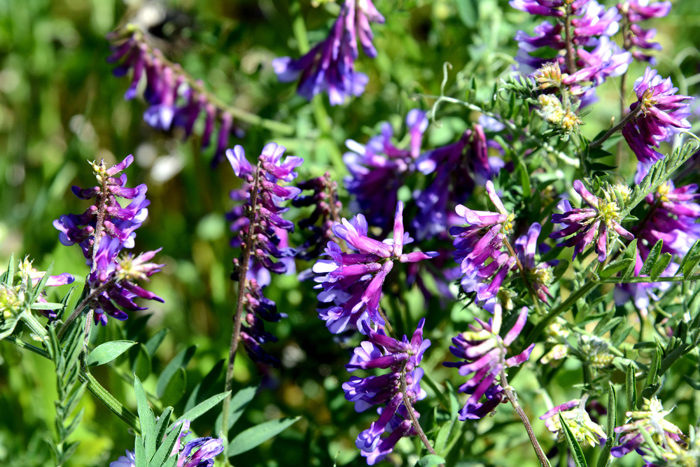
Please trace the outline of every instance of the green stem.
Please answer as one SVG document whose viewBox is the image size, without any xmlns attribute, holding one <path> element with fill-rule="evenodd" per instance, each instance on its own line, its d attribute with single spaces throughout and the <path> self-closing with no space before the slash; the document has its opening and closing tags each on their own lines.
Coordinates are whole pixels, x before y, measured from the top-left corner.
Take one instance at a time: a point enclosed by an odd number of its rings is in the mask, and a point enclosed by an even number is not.
<svg viewBox="0 0 700 467">
<path fill-rule="evenodd" d="M 47 332 L 44 327 L 28 309 L 22 316 L 21 318 L 34 334 L 36 334 L 44 343 L 48 342 L 49 337 Z"/>
<path fill-rule="evenodd" d="M 589 148 L 592 149 L 600 146 L 608 139 L 614 134 L 621 129 L 630 121 L 635 118 L 637 114 L 641 111 L 642 107 L 641 105 L 637 105 L 637 107 L 621 119 L 619 123 L 610 129 L 600 138 L 590 143 Z"/>
</svg>

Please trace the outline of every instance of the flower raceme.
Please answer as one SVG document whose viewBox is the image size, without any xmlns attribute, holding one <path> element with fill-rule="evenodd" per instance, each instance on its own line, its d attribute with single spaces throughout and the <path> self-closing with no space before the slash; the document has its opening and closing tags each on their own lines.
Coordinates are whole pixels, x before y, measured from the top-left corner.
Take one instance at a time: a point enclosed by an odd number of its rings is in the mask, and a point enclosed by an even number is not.
<svg viewBox="0 0 700 467">
<path fill-rule="evenodd" d="M 283 57 L 273 60 L 272 64 L 280 82 L 291 82 L 299 79 L 298 94 L 310 100 L 317 94 L 327 91 L 331 105 L 342 104 L 348 97 L 362 95 L 368 80 L 367 75 L 356 71 L 354 62 L 359 56 L 357 42 L 358 38 L 366 55 L 371 58 L 376 57 L 377 52 L 372 43 L 373 37 L 369 22 L 384 23 L 384 18 L 376 9 L 371 0 L 344 0 L 340 14 L 331 28 L 327 38 L 312 48 L 307 54 L 296 60 L 289 57 Z"/>
<path fill-rule="evenodd" d="M 443 366 L 459 368 L 459 375 L 466 376 L 471 375 L 470 379 L 459 387 L 459 391 L 470 395 L 459 416 L 461 421 L 469 419 L 480 419 L 493 412 L 496 408 L 506 397 L 502 386 L 496 380 L 503 369 L 518 366 L 528 360 L 531 353 L 534 348 L 534 343 L 519 354 L 506 359 L 508 348 L 520 334 L 527 320 L 528 309 L 523 306 L 514 326 L 508 331 L 504 337 L 500 337 L 502 321 L 502 308 L 500 304 L 495 303 L 493 317 L 486 323 L 476 318 L 478 326 L 469 325 L 470 330 L 460 334 L 452 339 L 453 344 L 450 348 L 452 355 L 464 360 L 460 362 L 444 362 Z M 483 396 L 486 401 L 480 402 Z"/>
<path fill-rule="evenodd" d="M 349 221 L 345 219 L 333 224 L 333 231 L 336 237 L 345 241 L 352 253 L 343 252 L 339 245 L 333 241 L 329 241 L 325 251 L 330 258 L 317 261 L 311 270 L 318 275 L 314 280 L 320 284 L 315 287 L 322 289 L 318 297 L 320 302 L 332 304 L 329 308 L 319 310 L 319 317 L 326 322 L 328 329 L 335 334 L 354 329 L 364 332 L 365 328 L 362 324 L 372 322 L 381 325 L 385 323 L 379 311 L 379 303 L 382 293 L 382 286 L 386 277 L 392 269 L 395 261 L 403 263 L 411 263 L 435 257 L 437 252 L 420 252 L 404 253 L 404 246 L 414 241 L 404 230 L 403 217 L 403 203 L 398 201 L 394 221 L 393 239 L 387 239 L 382 242 L 368 237 L 368 225 L 364 216 L 360 214 Z"/>
<path fill-rule="evenodd" d="M 384 405 L 379 410 L 379 419 L 371 424 L 370 428 L 360 432 L 355 444 L 361 451 L 362 456 L 367 458 L 367 464 L 372 465 L 380 461 L 390 453 L 401 437 L 416 435 L 406 404 L 407 399 L 411 404 L 426 397 L 426 393 L 419 385 L 425 371 L 418 367 L 426 350 L 430 345 L 430 340 L 423 339 L 423 327 L 426 319 L 421 319 L 410 341 L 405 335 L 401 341 L 386 335 L 382 329 L 375 331 L 367 323 L 363 323 L 363 332 L 368 339 L 355 349 L 352 358 L 345 368 L 350 372 L 360 369 L 390 369 L 391 373 L 378 376 L 359 377 L 353 376 L 342 386 L 347 400 L 355 403 L 355 410 L 360 413 L 376 405 Z M 387 432 L 392 434 L 384 438 L 380 437 Z M 402 378 L 405 382 L 405 389 L 402 383 Z M 418 413 L 413 411 L 418 418 Z"/>
<path fill-rule="evenodd" d="M 648 67 L 643 76 L 635 81 L 634 88 L 638 101 L 630 105 L 630 112 L 637 113 L 622 129 L 623 136 L 637 157 L 641 167 L 640 173 L 645 175 L 650 165 L 665 156 L 656 151 L 662 141 L 669 141 L 673 135 L 691 128 L 690 124 L 686 119 L 690 114 L 690 107 L 687 102 L 692 97 L 675 94 L 679 90 L 674 87 L 670 78 L 663 79 L 655 70 Z"/>
<path fill-rule="evenodd" d="M 628 0 L 617 4 L 617 8 L 624 17 L 625 25 L 623 32 L 625 36 L 623 39 L 625 48 L 630 50 L 633 46 L 644 50 L 661 50 L 661 45 L 655 42 L 651 42 L 656 34 L 656 29 L 644 29 L 636 23 L 638 23 L 649 19 L 667 16 L 671 8 L 671 1 L 665 1 L 649 4 L 647 0 Z M 639 50 L 632 50 L 632 56 L 639 61 L 645 61 L 655 65 L 655 60 L 653 56 L 644 53 Z"/>
<path fill-rule="evenodd" d="M 497 209 L 497 213 L 486 211 L 474 211 L 460 204 L 456 208 L 456 212 L 469 225 L 464 227 L 454 226 L 450 228 L 450 234 L 454 236 L 454 258 L 460 266 L 462 275 L 461 284 L 465 292 L 476 292 L 476 299 L 478 303 L 482 304 L 495 298 L 503 281 L 516 261 L 508 252 L 504 251 L 506 235 L 512 231 L 513 213 L 508 213 L 495 191 L 493 183 L 489 180 L 486 184 L 486 190 L 490 199 Z"/>
<path fill-rule="evenodd" d="M 539 418 L 545 421 L 545 425 L 549 431 L 556 435 L 559 441 L 565 440 L 565 434 L 559 418 L 560 413 L 565 422 L 578 442 L 592 446 L 599 444 L 604 444 L 606 440 L 606 435 L 602 428 L 596 423 L 592 421 L 584 406 L 588 397 L 588 395 L 581 399 L 575 399 L 560 405 L 556 406 L 549 410 Z"/>
<path fill-rule="evenodd" d="M 541 225 L 538 223 L 533 223 L 529 228 L 528 233 L 515 240 L 514 249 L 519 260 L 525 271 L 525 273 L 535 292 L 541 301 L 546 302 L 550 296 L 548 288 L 553 278 L 552 271 L 552 267 L 559 263 L 557 260 L 538 264 L 536 260 L 537 246 L 537 240 L 541 231 Z M 550 249 L 546 244 L 542 244 L 539 249 Z"/>
<path fill-rule="evenodd" d="M 634 236 L 620 225 L 620 207 L 612 189 L 605 189 L 603 198 L 598 198 L 588 191 L 580 180 L 576 180 L 573 185 L 574 189 L 589 207 L 583 208 L 573 208 L 568 200 L 562 200 L 557 207 L 564 213 L 552 215 L 552 222 L 562 224 L 563 228 L 550 234 L 550 238 L 556 239 L 569 237 L 557 246 L 568 247 L 575 246 L 573 258 L 582 252 L 589 244 L 593 243 L 600 262 L 606 261 L 609 245 L 618 235 L 628 240 L 633 240 Z"/>
</svg>

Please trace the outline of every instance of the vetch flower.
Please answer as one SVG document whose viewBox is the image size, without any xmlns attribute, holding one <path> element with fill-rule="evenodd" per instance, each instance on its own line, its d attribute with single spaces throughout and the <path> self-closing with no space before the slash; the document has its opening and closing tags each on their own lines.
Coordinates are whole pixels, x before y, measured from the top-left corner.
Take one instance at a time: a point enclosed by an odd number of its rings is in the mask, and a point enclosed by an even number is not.
<svg viewBox="0 0 700 467">
<path fill-rule="evenodd" d="M 675 94 L 679 90 L 674 87 L 670 78 L 664 79 L 658 75 L 657 71 L 647 67 L 643 77 L 637 78 L 633 88 L 639 100 L 630 106 L 630 112 L 638 112 L 623 128 L 622 133 L 641 165 L 647 167 L 665 157 L 653 148 L 658 148 L 661 142 L 670 140 L 672 136 L 682 131 L 690 129 L 690 123 L 685 119 L 691 113 L 688 101 L 692 97 Z"/>
<path fill-rule="evenodd" d="M 135 460 L 135 456 L 134 452 L 126 450 L 126 456 L 120 456 L 117 461 L 110 462 L 110 467 L 136 467 Z"/>
<path fill-rule="evenodd" d="M 252 361 L 268 364 L 274 366 L 279 366 L 280 362 L 277 358 L 271 356 L 262 348 L 262 344 L 270 342 L 277 342 L 277 338 L 272 334 L 265 331 L 264 322 L 277 322 L 288 316 L 284 313 L 278 313 L 276 303 L 263 295 L 263 287 L 253 278 L 249 276 L 246 280 L 245 293 L 243 301 L 246 312 L 243 318 L 240 336 L 247 353 Z"/>
<path fill-rule="evenodd" d="M 458 215 L 465 220 L 468 226 L 462 227 L 454 226 L 450 228 L 450 234 L 455 237 L 454 244 L 455 250 L 454 255 L 462 274 L 461 284 L 465 292 L 476 292 L 477 302 L 482 304 L 494 298 L 498 292 L 503 281 L 515 263 L 515 258 L 505 251 L 505 235 L 511 232 L 514 214 L 507 211 L 496 193 L 492 181 L 487 181 L 486 190 L 490 199 L 497 209 L 498 213 L 486 211 L 475 211 L 458 204 L 455 211 Z"/>
<path fill-rule="evenodd" d="M 578 442 L 592 446 L 606 443 L 606 435 L 602 428 L 596 423 L 592 421 L 585 407 L 587 395 L 580 399 L 576 399 L 557 406 L 549 410 L 539 418 L 545 421 L 545 425 L 549 431 L 556 435 L 560 442 L 565 440 L 565 434 L 559 418 L 559 413 Z"/>
<path fill-rule="evenodd" d="M 523 306 L 513 327 L 508 331 L 504 337 L 500 336 L 502 321 L 502 307 L 497 302 L 494 306 L 493 318 L 487 323 L 475 318 L 479 326 L 469 325 L 470 330 L 462 333 L 452 339 L 453 344 L 450 348 L 452 355 L 464 360 L 460 362 L 444 362 L 443 366 L 459 368 L 459 374 L 463 376 L 471 376 L 469 380 L 459 387 L 459 391 L 470 395 L 465 405 L 460 411 L 459 419 L 463 421 L 469 419 L 480 419 L 493 412 L 496 408 L 506 397 L 503 387 L 497 382 L 503 369 L 518 366 L 528 360 L 531 353 L 534 348 L 534 343 L 519 354 L 506 358 L 508 348 L 515 340 L 522 330 L 527 320 L 528 309 Z M 483 396 L 485 402 L 481 402 Z"/>
<path fill-rule="evenodd" d="M 313 194 L 296 197 L 291 204 L 296 207 L 315 206 L 308 218 L 300 220 L 297 224 L 300 229 L 310 232 L 310 236 L 302 246 L 298 248 L 296 256 L 300 259 L 308 261 L 317 258 L 321 253 L 329 240 L 335 238 L 332 231 L 333 221 L 333 215 L 341 211 L 342 205 L 337 196 L 337 184 L 331 180 L 330 174 L 326 172 L 324 176 L 297 183 L 297 188 L 304 191 L 311 190 Z"/>
<path fill-rule="evenodd" d="M 666 445 L 669 440 L 677 442 L 681 441 L 682 432 L 678 427 L 664 419 L 671 411 L 665 411 L 662 404 L 655 396 L 651 399 L 644 399 L 641 410 L 626 412 L 628 420 L 626 424 L 615 428 L 615 433 L 619 434 L 618 445 L 611 449 L 611 454 L 615 457 L 622 457 L 635 450 L 641 453 L 640 448 L 645 442 L 644 437 L 640 431 L 644 430 L 649 434 L 653 442 L 660 446 Z"/>
<path fill-rule="evenodd" d="M 540 263 L 536 263 L 537 241 L 541 231 L 541 227 L 539 223 L 533 223 L 528 230 L 527 234 L 520 237 L 515 241 L 514 249 L 529 281 L 541 301 L 546 302 L 550 296 L 548 288 L 553 278 L 552 271 L 552 267 L 559 262 L 555 260 L 550 262 Z M 544 243 L 539 248 L 549 248 Z"/>
<path fill-rule="evenodd" d="M 354 63 L 359 56 L 357 43 L 358 37 L 365 54 L 372 59 L 378 54 L 372 43 L 373 37 L 369 22 L 384 23 L 384 18 L 376 9 L 371 0 L 344 0 L 340 14 L 331 28 L 327 38 L 312 48 L 307 54 L 296 60 L 289 57 L 275 58 L 272 63 L 279 80 L 284 83 L 299 80 L 297 93 L 310 101 L 319 92 L 327 92 L 331 105 L 342 104 L 349 96 L 358 96 L 362 94 L 368 81 L 367 75 L 356 71 Z"/>
<path fill-rule="evenodd" d="M 370 466 L 380 461 L 390 453 L 400 438 L 415 435 L 405 403 L 407 399 L 411 404 L 426 397 L 426 392 L 419 386 L 424 373 L 423 369 L 418 367 L 426 350 L 430 345 L 430 340 L 423 340 L 423 327 L 426 319 L 421 319 L 410 341 L 406 336 L 400 341 L 386 335 L 383 330 L 374 331 L 367 323 L 363 323 L 364 331 L 368 339 L 355 349 L 353 356 L 345 368 L 350 372 L 360 369 L 388 369 L 392 372 L 380 376 L 354 377 L 342 385 L 346 400 L 354 402 L 356 412 L 362 412 L 376 405 L 383 405 L 377 412 L 381 415 L 370 427 L 359 434 L 355 443 Z M 401 383 L 402 377 L 406 381 L 405 395 Z M 387 437 L 381 438 L 384 433 L 392 433 Z M 417 417 L 421 416 L 411 408 Z"/>
<path fill-rule="evenodd" d="M 634 236 L 620 225 L 620 207 L 617 202 L 617 197 L 613 194 L 611 189 L 604 190 L 604 198 L 598 198 L 588 191 L 580 180 L 576 180 L 573 185 L 576 191 L 589 207 L 573 209 L 568 200 L 562 200 L 557 207 L 562 210 L 564 214 L 552 214 L 552 222 L 562 224 L 563 228 L 550 234 L 550 238 L 556 239 L 570 237 L 557 246 L 568 247 L 574 246 L 573 259 L 589 245 L 594 242 L 600 263 L 606 259 L 609 246 L 619 235 L 628 240 L 633 240 Z"/>
<path fill-rule="evenodd" d="M 332 305 L 328 308 L 319 310 L 319 317 L 326 322 L 328 329 L 335 334 L 354 329 L 364 332 L 365 327 L 361 324 L 371 321 L 380 325 L 385 325 L 379 311 L 379 304 L 382 293 L 382 286 L 386 277 L 392 269 L 395 261 L 403 263 L 412 263 L 437 256 L 436 252 L 423 253 L 419 251 L 404 254 L 404 246 L 409 244 L 414 240 L 404 231 L 403 218 L 403 202 L 398 202 L 396 208 L 393 239 L 387 239 L 382 242 L 368 237 L 368 225 L 364 216 L 360 214 L 349 221 L 336 222 L 333 226 L 335 236 L 345 241 L 352 252 L 346 253 L 333 241 L 328 242 L 325 253 L 331 258 L 318 260 L 311 270 L 318 275 L 314 280 L 320 284 L 315 287 L 323 289 L 319 294 L 319 302 Z"/>
<path fill-rule="evenodd" d="M 644 50 L 661 50 L 661 44 L 652 41 L 656 33 L 656 29 L 643 29 L 638 23 L 649 19 L 667 16 L 671 8 L 671 1 L 665 1 L 650 4 L 648 0 L 627 0 L 618 4 L 617 7 L 624 17 L 623 30 L 623 37 L 625 49 L 631 49 L 634 47 Z M 655 58 L 639 50 L 633 50 L 632 54 L 635 59 L 639 61 L 645 61 L 655 65 Z"/>
<path fill-rule="evenodd" d="M 143 184 L 133 188 L 126 187 L 127 178 L 125 174 L 118 175 L 133 163 L 134 157 L 130 154 L 121 162 L 109 168 L 105 167 L 104 160 L 100 163 L 93 162 L 92 167 L 98 182 L 97 186 L 85 189 L 75 186 L 71 187 L 73 192 L 78 198 L 86 200 L 95 199 L 95 203 L 91 206 L 81 215 L 70 214 L 61 216 L 53 222 L 54 227 L 60 232 L 59 239 L 63 245 L 69 246 L 77 243 L 81 246 L 88 265 L 92 265 L 93 245 L 100 242 L 104 235 L 118 240 L 124 248 L 133 248 L 136 229 L 140 227 L 148 215 L 148 206 L 151 202 L 146 199 L 147 186 Z M 102 228 L 100 238 L 95 239 L 98 217 L 103 215 Z M 117 198 L 132 200 L 126 207 L 122 207 Z"/>
<path fill-rule="evenodd" d="M 407 114 L 406 121 L 407 130 L 410 136 L 409 148 L 401 149 L 392 143 L 393 131 L 391 124 L 386 121 L 382 126 L 381 133 L 371 138 L 365 146 L 353 140 L 347 140 L 346 145 L 350 151 L 344 154 L 343 159 L 351 175 L 345 181 L 348 192 L 355 197 L 357 205 L 356 211 L 366 213 L 369 221 L 387 231 L 390 227 L 395 207 L 398 200 L 398 190 L 403 186 L 405 177 L 415 170 L 415 161 L 419 157 L 423 136 L 428 126 L 428 120 L 424 111 L 413 109 Z"/>
</svg>

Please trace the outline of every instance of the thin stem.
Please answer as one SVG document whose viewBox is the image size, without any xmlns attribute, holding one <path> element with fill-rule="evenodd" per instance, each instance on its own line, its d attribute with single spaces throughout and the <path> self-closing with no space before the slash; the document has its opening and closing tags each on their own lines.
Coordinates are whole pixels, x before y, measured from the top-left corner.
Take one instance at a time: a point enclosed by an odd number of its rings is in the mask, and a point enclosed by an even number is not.
<svg viewBox="0 0 700 467">
<path fill-rule="evenodd" d="M 71 314 L 64 323 L 60 329 L 58 334 L 58 338 L 61 339 L 67 330 L 69 326 L 81 313 L 97 296 L 116 283 L 117 279 L 114 277 L 105 282 L 95 289 L 79 304 L 75 308 Z"/>
<path fill-rule="evenodd" d="M 621 129 L 630 121 L 635 118 L 637 114 L 641 111 L 642 107 L 641 105 L 637 105 L 637 107 L 621 119 L 619 123 L 609 130 L 600 138 L 590 143 L 589 148 L 592 149 L 600 146 L 615 133 Z"/>
<path fill-rule="evenodd" d="M 576 73 L 576 65 L 575 54 L 573 46 L 573 40 L 571 26 L 572 26 L 571 19 L 571 10 L 570 5 L 567 5 L 565 15 L 565 25 L 564 29 L 565 33 L 566 63 L 567 67 L 567 71 L 569 75 Z"/>
<path fill-rule="evenodd" d="M 436 451 L 435 451 L 421 427 L 416 416 L 409 398 L 407 392 L 406 373 L 404 368 L 401 372 L 400 379 L 403 401 L 410 418 L 413 426 L 419 437 L 430 454 L 437 455 Z"/>
<path fill-rule="evenodd" d="M 258 126 L 283 135 L 290 135 L 294 134 L 295 130 L 293 126 L 280 122 L 263 118 L 257 115 L 229 105 L 220 99 L 205 88 L 203 84 L 182 70 L 181 66 L 165 58 L 162 53 L 153 48 L 145 39 L 143 32 L 137 29 L 133 33 L 133 37 L 147 48 L 149 53 L 157 56 L 160 61 L 166 66 L 170 67 L 174 73 L 182 77 L 192 89 L 196 90 L 199 94 L 204 94 L 209 102 L 222 111 L 228 113 L 239 120 L 255 126 Z"/>
<path fill-rule="evenodd" d="M 549 467 L 549 462 L 536 437 L 533 429 L 527 416 L 522 408 L 519 404 L 516 397 L 512 392 L 507 380 L 506 372 L 503 366 L 500 373 L 501 384 L 508 399 L 511 404 L 520 417 L 523 424 L 526 430 L 532 445 L 540 462 L 543 467 Z"/>
<path fill-rule="evenodd" d="M 528 279 L 525 269 L 521 262 L 516 253 L 506 238 L 504 238 L 504 243 L 510 254 L 515 260 L 523 281 L 525 284 L 528 291 L 539 314 L 543 314 L 543 310 L 541 308 L 539 296 L 536 294 L 532 285 Z"/>
<path fill-rule="evenodd" d="M 234 371 L 234 365 L 238 346 L 240 339 L 240 333 L 242 321 L 242 315 L 244 304 L 246 282 L 246 278 L 256 233 L 256 216 L 259 185 L 262 168 L 259 162 L 250 194 L 250 206 L 248 214 L 249 224 L 245 242 L 242 249 L 240 261 L 238 265 L 238 294 L 235 315 L 225 382 L 225 390 L 228 394 L 224 400 L 222 408 L 222 422 L 220 435 L 223 439 L 225 452 L 228 452 L 228 415 L 231 399 L 231 394 Z"/>
</svg>

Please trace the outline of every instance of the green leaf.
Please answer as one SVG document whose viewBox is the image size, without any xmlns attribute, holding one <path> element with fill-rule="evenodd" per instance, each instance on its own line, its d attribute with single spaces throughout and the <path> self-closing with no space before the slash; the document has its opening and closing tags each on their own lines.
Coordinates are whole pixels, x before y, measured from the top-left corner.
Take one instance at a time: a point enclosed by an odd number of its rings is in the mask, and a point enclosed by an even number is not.
<svg viewBox="0 0 700 467">
<path fill-rule="evenodd" d="M 162 402 L 166 405 L 175 405 L 181 400 L 184 395 L 186 388 L 186 373 L 184 368 L 180 367 L 170 380 L 161 398 Z"/>
<path fill-rule="evenodd" d="M 220 359 L 214 366 L 201 381 L 201 382 L 196 385 L 189 397 L 184 410 L 188 411 L 198 404 L 202 402 L 209 393 L 212 387 L 220 377 L 226 361 L 225 359 Z"/>
<path fill-rule="evenodd" d="M 14 254 L 11 254 L 8 265 L 7 269 L 0 277 L 0 281 L 4 282 L 6 286 L 10 287 L 13 285 L 14 271 Z"/>
<path fill-rule="evenodd" d="M 291 418 L 283 418 L 266 422 L 252 427 L 242 432 L 233 439 L 228 446 L 227 455 L 230 457 L 246 452 L 256 447 L 280 433 L 293 424 L 300 420 L 301 416 Z"/>
<path fill-rule="evenodd" d="M 96 366 L 105 364 L 115 359 L 126 351 L 131 347 L 136 344 L 136 342 L 123 340 L 118 340 L 105 343 L 100 345 L 90 353 L 87 359 L 87 366 Z"/>
<path fill-rule="evenodd" d="M 647 257 L 647 258 L 643 265 L 641 270 L 638 275 L 648 275 L 651 271 L 657 260 L 663 246 L 663 240 L 660 238 L 651 250 Z"/>
<path fill-rule="evenodd" d="M 11 335 L 14 331 L 18 323 L 27 311 L 23 311 L 6 319 L 0 317 L 0 341 Z"/>
<path fill-rule="evenodd" d="M 168 332 L 167 328 L 160 331 L 146 342 L 145 347 L 151 357 L 155 356 L 156 351 L 162 343 L 166 336 Z"/>
<path fill-rule="evenodd" d="M 445 448 L 446 444 L 455 422 L 455 418 L 445 422 L 441 427 L 435 440 L 435 451 L 445 454 L 443 452 Z"/>
<path fill-rule="evenodd" d="M 635 370 L 633 366 L 629 365 L 626 372 L 626 385 L 627 407 L 627 411 L 633 411 L 636 409 L 637 393 L 636 381 Z"/>
<path fill-rule="evenodd" d="M 457 396 L 456 392 L 450 380 L 446 380 L 447 391 L 449 396 L 450 404 L 450 409 L 451 419 L 454 420 L 456 419 L 460 408 L 459 400 Z"/>
<path fill-rule="evenodd" d="M 553 272 L 554 280 L 552 281 L 553 283 L 559 280 L 564 274 L 567 270 L 570 264 L 568 260 L 564 259 L 560 260 L 558 264 L 554 267 Z"/>
<path fill-rule="evenodd" d="M 463 24 L 469 28 L 473 28 L 477 23 L 479 14 L 478 5 L 478 0 L 455 0 L 457 5 L 458 14 Z"/>
<path fill-rule="evenodd" d="M 192 421 L 199 417 L 211 409 L 224 399 L 230 392 L 224 392 L 211 397 L 193 408 L 189 410 L 180 417 L 177 421 L 180 421 L 186 419 Z"/>
<path fill-rule="evenodd" d="M 197 346 L 190 346 L 179 353 L 165 368 L 158 379 L 156 389 L 156 394 L 158 398 L 162 398 L 169 383 L 171 378 L 177 373 L 179 368 L 185 368 L 195 353 Z"/>
<path fill-rule="evenodd" d="M 432 467 L 441 464 L 445 464 L 446 460 L 442 457 L 434 454 L 429 454 L 420 459 L 415 465 L 415 467 Z"/>
<path fill-rule="evenodd" d="M 632 264 L 634 260 L 630 258 L 623 258 L 609 264 L 606 268 L 599 272 L 599 277 L 602 279 L 606 279 L 623 270 L 625 270 Z"/>
<path fill-rule="evenodd" d="M 155 429 L 156 435 L 156 440 L 164 439 L 167 430 L 170 425 L 170 419 L 173 412 L 173 407 L 167 407 L 162 413 L 156 423 Z M 173 428 L 174 424 L 170 427 Z"/>
<path fill-rule="evenodd" d="M 580 446 L 560 412 L 558 413 L 559 420 L 576 467 L 587 467 L 587 462 L 585 458 L 584 454 Z"/>
<path fill-rule="evenodd" d="M 649 274 L 650 278 L 654 280 L 658 279 L 661 274 L 665 271 L 667 267 L 670 263 L 672 259 L 671 253 L 666 252 L 661 257 L 652 268 Z"/>
<path fill-rule="evenodd" d="M 151 358 L 148 352 L 143 344 L 139 344 L 138 352 L 136 357 L 132 366 L 132 372 L 137 376 L 142 379 L 146 379 L 150 375 L 152 366 Z"/>
<path fill-rule="evenodd" d="M 137 403 L 137 409 L 139 417 L 141 429 L 141 433 L 145 442 L 145 449 L 144 454 L 149 460 L 155 450 L 155 442 L 156 438 L 155 425 L 155 417 L 153 412 L 148 403 L 145 391 L 139 378 L 135 374 L 134 379 L 134 390 Z"/>
<path fill-rule="evenodd" d="M 636 262 L 637 252 L 637 238 L 631 241 L 625 250 L 622 259 L 631 259 L 632 261 L 629 265 L 627 269 L 623 272 L 622 277 L 623 280 L 627 280 L 634 275 L 634 271 Z"/>
<path fill-rule="evenodd" d="M 690 378 L 686 375 L 682 375 L 687 384 L 688 384 L 694 389 L 700 391 L 700 381 L 697 381 Z"/>
<path fill-rule="evenodd" d="M 161 467 L 170 456 L 177 440 L 178 440 L 183 427 L 183 423 L 172 429 L 165 440 L 160 445 L 157 450 L 148 463 L 149 467 Z"/>
<path fill-rule="evenodd" d="M 238 391 L 233 397 L 229 405 L 228 427 L 229 431 L 239 418 L 240 418 L 248 404 L 254 397 L 258 388 L 258 384 L 257 383 L 248 386 Z M 221 436 L 221 428 L 222 418 L 220 414 L 215 423 L 215 432 Z"/>
</svg>

